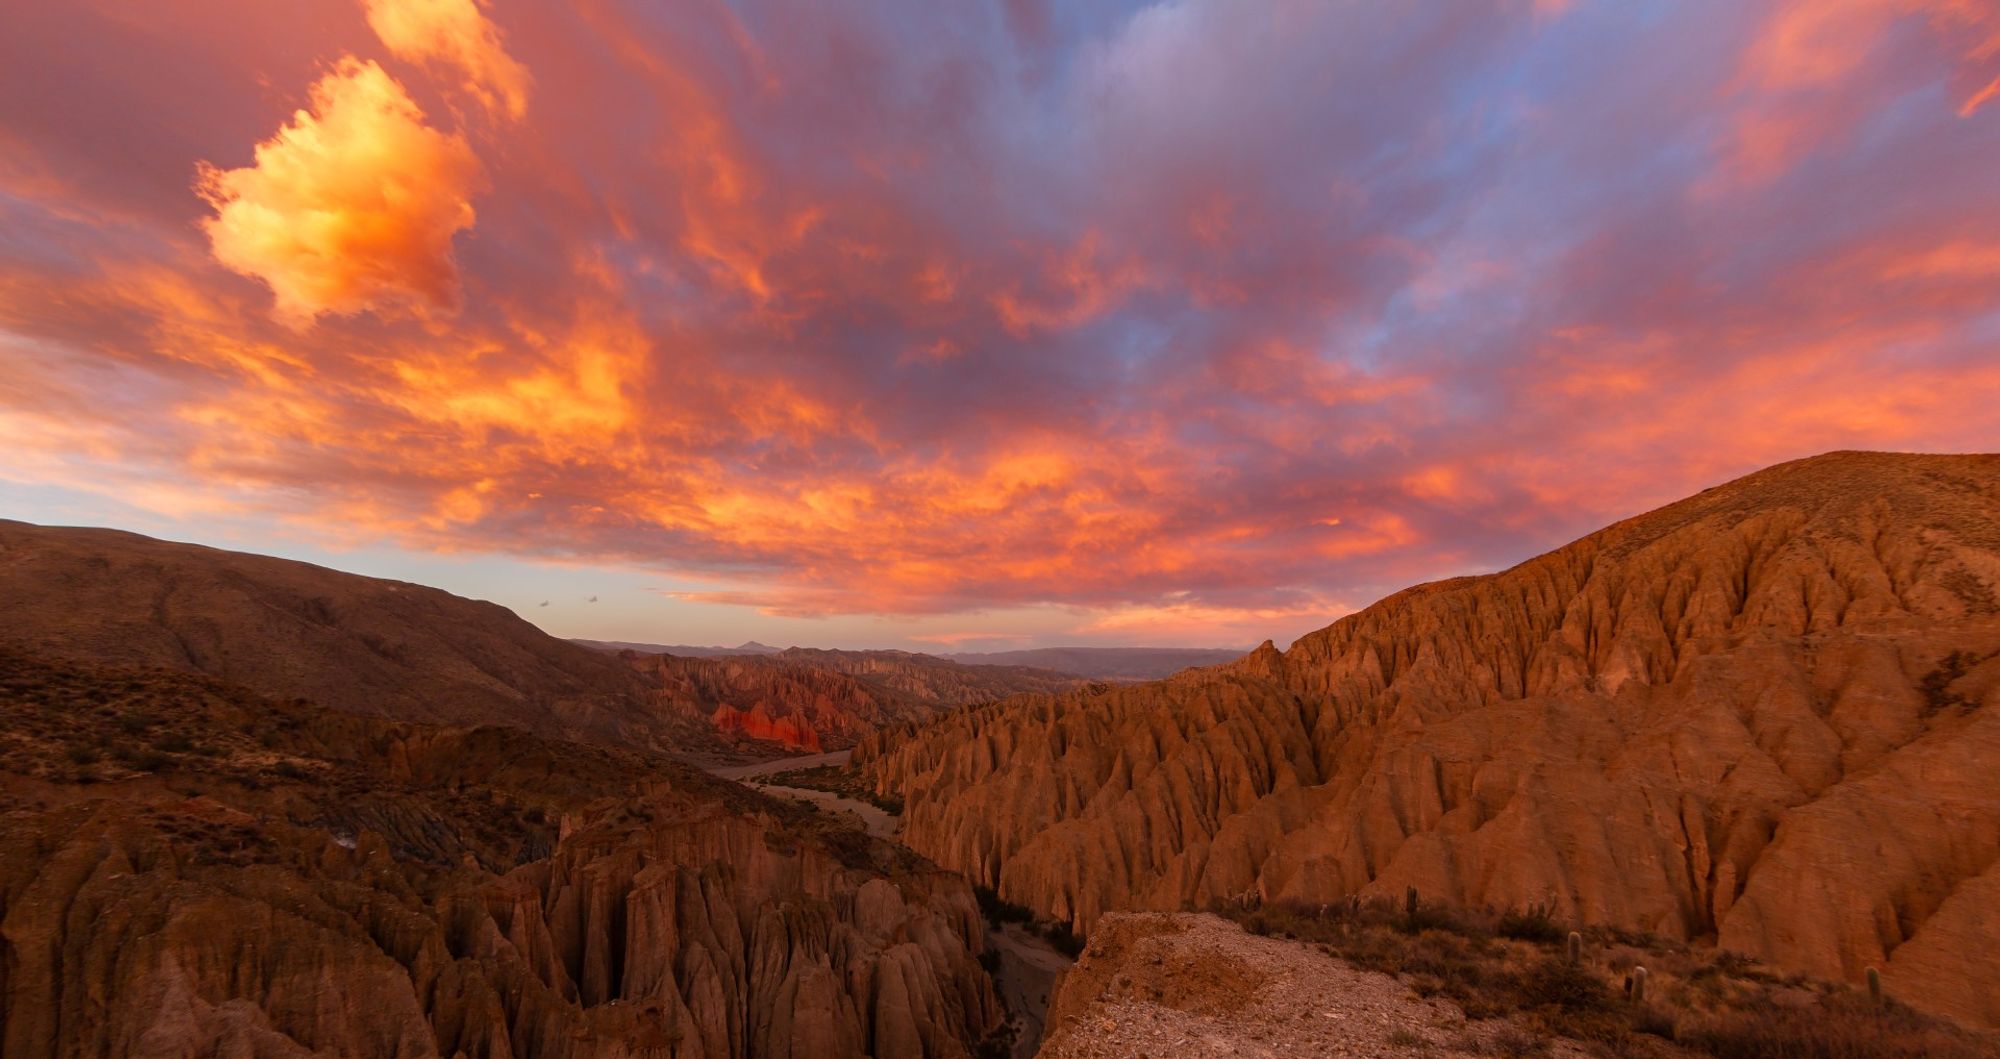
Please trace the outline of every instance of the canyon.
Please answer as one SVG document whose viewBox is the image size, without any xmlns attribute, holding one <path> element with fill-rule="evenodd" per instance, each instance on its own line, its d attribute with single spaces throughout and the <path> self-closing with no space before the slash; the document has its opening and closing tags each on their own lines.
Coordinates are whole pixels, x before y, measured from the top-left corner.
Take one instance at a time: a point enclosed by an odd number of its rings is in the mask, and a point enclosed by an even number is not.
<svg viewBox="0 0 2000 1059">
<path fill-rule="evenodd" d="M 368 717 L 265 696 L 213 678 L 165 670 L 86 666 L 0 652 L 0 1051 L 8 1055 L 479 1056 L 552 1057 L 968 1057 L 1001 1022 L 1000 1006 L 978 959 L 985 931 L 969 886 L 904 850 L 654 754 L 549 740 L 515 729 L 446 727 Z"/>
<path fill-rule="evenodd" d="M 1510 570 L 1409 588 L 1278 651 L 1268 643 L 1242 660 L 1152 683 L 1020 697 L 863 738 L 853 757 L 876 791 L 908 805 L 901 838 L 915 850 L 1016 902 L 1087 932 L 1110 911 L 1193 909 L 1230 899 L 1319 902 L 1420 892 L 1461 906 L 1506 908 L 1548 903 L 1561 918 L 1713 943 L 1789 970 L 1852 983 L 1873 967 L 1894 996 L 1973 1025 L 2000 1025 L 2000 918 L 2000 710 L 2000 457 L 1836 453 L 1769 469 L 1605 529 Z"/>
<path fill-rule="evenodd" d="M 1079 687 L 1083 678 L 1022 666 L 965 664 L 918 653 L 745 648 L 730 657 L 695 658 L 554 638 L 503 607 L 416 584 L 344 573 L 301 562 L 171 542 L 108 529 L 50 527 L 0 519 L 0 647 L 94 663 L 164 667 L 218 677 L 270 695 L 376 716 L 448 724 L 505 724 L 543 735 L 720 760 L 847 747 L 878 727 L 924 719 L 944 709 L 1030 692 Z"/>
<path fill-rule="evenodd" d="M 769 650 L 700 658 L 555 640 L 501 608 L 406 584 L 121 534 L 0 523 L 0 1051 L 11 1054 L 945 1058 L 1032 1053 L 1046 1023 L 1048 1056 L 1122 1055 L 1179 1043 L 1219 1054 L 1283 1054 L 1285 1040 L 1390 1051 L 1470 1046 L 1503 1030 L 1406 995 L 1411 976 L 1353 969 L 1295 940 L 1250 937 L 1199 910 L 1274 908 L 1273 921 L 1349 931 L 1339 912 L 1419 894 L 1440 908 L 1531 910 L 1612 940 L 1623 930 L 1841 983 L 1876 969 L 1891 997 L 1970 1026 L 1998 1026 L 2000 844 L 2000 458 L 1840 453 L 1770 469 L 1607 528 L 1506 571 L 1412 587 L 1291 644 L 1142 683 L 888 651 Z M 788 787 L 784 772 L 844 764 L 825 791 Z M 1058 923 L 1087 941 L 1080 971 L 1049 947 Z M 1538 950 L 1476 940 L 1509 976 Z M 1355 993 L 1329 1009 L 1320 986 L 1338 978 Z M 1233 1015 L 1236 978 L 1264 984 Z"/>
<path fill-rule="evenodd" d="M 840 651 L 793 648 L 780 652 L 705 658 L 624 650 L 618 656 L 647 679 L 664 711 L 709 719 L 720 735 L 807 753 L 851 747 L 862 736 L 883 727 L 927 719 L 945 710 L 1029 692 L 1065 690 L 1085 683 L 1078 677 L 1025 667 L 966 665 L 926 655 L 892 651 Z"/>
</svg>

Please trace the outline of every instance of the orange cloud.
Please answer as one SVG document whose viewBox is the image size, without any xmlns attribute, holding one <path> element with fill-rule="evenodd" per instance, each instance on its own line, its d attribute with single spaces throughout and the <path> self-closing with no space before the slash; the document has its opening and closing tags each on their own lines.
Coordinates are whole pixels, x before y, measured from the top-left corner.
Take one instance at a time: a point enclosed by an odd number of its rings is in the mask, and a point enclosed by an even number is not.
<svg viewBox="0 0 2000 1059">
<path fill-rule="evenodd" d="M 1960 117 L 1969 117 L 1982 106 L 1993 99 L 2000 96 L 2000 77 L 1995 77 L 1992 81 L 1970 96 L 1961 106 L 1958 112 Z"/>
<path fill-rule="evenodd" d="M 1851 106 L 1839 100 L 1841 86 L 1865 81 L 1864 70 L 1899 20 L 1919 20 L 1946 52 L 1942 60 L 1962 73 L 2000 53 L 2000 8 L 1983 0 L 1815 0 L 1778 6 L 1744 52 L 1737 87 L 1751 95 L 1734 128 L 1726 151 L 1733 176 L 1752 183 L 1773 178 L 1829 137 L 1856 124 Z M 2000 78 L 1965 96 L 1956 113 L 1967 117 L 2000 91 Z"/>
<path fill-rule="evenodd" d="M 1206 638 L 1217 641 L 1251 642 L 1268 638 L 1285 639 L 1329 623 L 1355 611 L 1354 607 L 1317 594 L 1298 603 L 1276 606 L 1209 606 L 1180 593 L 1159 603 L 1127 604 L 1108 608 L 1070 630 L 1073 634 L 1086 637 L 1112 635 L 1149 642 L 1191 642 Z"/>
<path fill-rule="evenodd" d="M 1423 46 L 1363 5 L 1299 5 L 1282 31 L 1207 3 L 1154 7 L 1120 34 L 1174 33 L 1166 51 L 1076 48 L 1035 58 L 982 50 L 983 22 L 951 4 L 858 24 L 840 5 L 805 5 L 751 28 L 726 5 L 509 5 L 507 43 L 535 43 L 532 87 L 478 0 L 367 0 L 369 21 L 394 56 L 314 66 L 371 40 L 328 42 L 317 19 L 273 19 L 230 39 L 149 27 L 151 47 L 77 58 L 95 5 L 53 5 L 0 84 L 90 84 L 29 121 L 0 116 L 0 449 L 19 454 L 0 473 L 184 512 L 214 506 L 364 543 L 625 564 L 673 576 L 682 598 L 788 614 L 981 612 L 967 636 L 1040 606 L 1073 635 L 1258 641 L 1410 580 L 1500 563 L 1759 464 L 1834 446 L 1970 448 L 1996 436 L 1990 314 L 2000 290 L 2000 209 L 1979 179 L 1995 152 L 1951 112 L 1978 107 L 1992 5 L 1832 0 L 1619 26 L 1609 9 L 1518 35 L 1499 28 L 1561 4 L 1442 5 Z M 212 142 L 239 143 L 262 84 L 300 87 L 324 73 L 310 102 L 237 171 L 204 170 L 209 243 L 188 238 L 185 172 Z M 1631 50 L 1630 82 L 1579 93 L 1575 72 L 1489 48 L 1559 46 L 1555 59 L 1595 36 Z M 1760 131 L 1782 194 L 1739 182 L 1690 195 L 1737 130 Z M 473 119 L 430 123 L 413 100 L 433 86 Z M 281 326 L 210 255 L 275 292 Z M 479 252 L 453 255 L 478 193 Z M 1459 99 L 1508 102 L 1456 119 Z"/>
<path fill-rule="evenodd" d="M 454 67 L 465 79 L 465 87 L 487 110 L 517 120 L 525 116 L 531 80 L 527 69 L 506 52 L 498 29 L 472 0 L 365 0 L 368 24 L 394 55 L 407 61 Z"/>
<path fill-rule="evenodd" d="M 462 138 L 432 129 L 402 86 L 375 63 L 347 58 L 311 88 L 311 111 L 301 110 L 273 138 L 256 146 L 254 165 L 228 171 L 203 163 L 196 188 L 217 212 L 203 223 L 216 259 L 230 269 L 265 282 L 274 292 L 278 317 L 301 327 L 323 313 L 349 313 L 395 303 L 423 310 L 455 304 L 459 281 L 451 247 L 454 235 L 475 222 L 469 197 L 479 177 L 479 161 Z"/>
</svg>

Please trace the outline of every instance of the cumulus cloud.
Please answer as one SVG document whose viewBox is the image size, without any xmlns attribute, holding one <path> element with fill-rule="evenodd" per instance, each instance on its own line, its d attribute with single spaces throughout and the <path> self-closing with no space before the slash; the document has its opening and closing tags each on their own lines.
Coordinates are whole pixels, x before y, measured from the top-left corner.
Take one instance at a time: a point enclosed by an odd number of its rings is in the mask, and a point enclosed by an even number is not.
<svg viewBox="0 0 2000 1059">
<path fill-rule="evenodd" d="M 472 0 L 365 0 L 368 24 L 393 54 L 408 61 L 437 64 L 454 69 L 463 77 L 466 89 L 490 111 L 518 120 L 526 114 L 530 85 L 529 71 L 506 52 L 500 32 Z"/>
<path fill-rule="evenodd" d="M 279 318 L 301 326 L 323 313 L 349 313 L 395 303 L 422 309 L 450 307 L 456 300 L 458 279 L 452 237 L 475 222 L 470 196 L 479 178 L 479 162 L 463 138 L 433 129 L 403 87 L 377 64 L 348 58 L 311 87 L 311 106 L 256 148 L 253 166 L 226 170 L 203 163 L 196 187 L 217 213 L 203 222 L 216 259 L 234 271 L 262 280 L 274 291 Z"/>
<path fill-rule="evenodd" d="M 187 164 L 270 124 L 257 83 L 306 84 L 324 45 L 311 19 L 258 26 L 259 61 L 216 72 L 212 41 L 160 31 L 153 51 L 80 57 L 65 41 L 95 39 L 87 5 L 55 5 L 1 76 L 0 137 L 64 179 L 9 182 L 0 214 L 0 355 L 15 372 L 0 411 L 89 424 L 48 441 L 36 478 L 102 482 L 106 464 L 227 497 L 362 540 L 631 564 L 669 572 L 682 599 L 790 614 L 920 614 L 1042 607 L 1102 636 L 1255 639 L 1305 628 L 1411 581 L 1493 567 L 1759 465 L 1834 447 L 1978 449 L 2000 433 L 1992 307 L 2000 302 L 2000 212 L 1992 5 L 1935 0 L 1695 0 L 1656 8 L 1495 0 L 1373 5 L 1175 0 L 1142 8 L 1090 5 L 518 3 L 504 8 L 511 41 L 534 43 L 535 106 L 526 112 L 483 7 L 377 1 L 368 12 L 406 75 L 504 119 L 464 126 L 496 163 L 482 178 L 464 141 L 431 128 L 399 85 L 368 63 L 345 62 L 248 168 L 207 177 L 216 257 L 271 284 L 296 331 L 246 309 L 245 285 L 184 255 Z M 186 140 L 164 197 L 118 142 L 55 111 L 26 122 L 37 83 L 75 83 L 94 114 L 131 114 Z M 460 271 L 477 291 L 443 328 L 356 309 L 450 304 Z M 158 103 L 197 74 L 217 76 L 211 107 Z M 479 238 L 452 247 L 479 180 Z M 352 16 L 354 0 L 301 0 Z"/>
</svg>

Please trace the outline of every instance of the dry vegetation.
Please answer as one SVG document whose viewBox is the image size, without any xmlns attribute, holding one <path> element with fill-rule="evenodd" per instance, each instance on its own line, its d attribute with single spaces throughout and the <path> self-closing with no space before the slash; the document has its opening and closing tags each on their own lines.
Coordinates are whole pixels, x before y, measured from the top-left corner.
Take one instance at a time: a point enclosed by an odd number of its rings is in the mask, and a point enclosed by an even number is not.
<svg viewBox="0 0 2000 1059">
<path fill-rule="evenodd" d="M 217 799 L 262 822 L 321 830 L 345 839 L 372 833 L 397 857 L 439 866 L 458 866 L 467 856 L 493 872 L 548 855 L 563 815 L 610 797 L 636 803 L 667 790 L 771 821 L 771 843 L 822 845 L 847 866 L 894 874 L 921 866 L 919 858 L 898 846 L 878 842 L 807 807 L 765 796 L 657 756 L 543 739 L 508 728 L 449 728 L 396 722 L 332 711 L 301 699 L 276 700 L 212 678 L 163 670 L 90 666 L 23 655 L 0 648 L 0 814 L 92 801 L 129 803 L 145 812 L 172 816 L 178 798 Z M 250 851 L 259 843 L 224 836 L 212 852 Z M 211 837 L 201 832 L 180 836 L 189 841 Z M 643 812 L 630 805 L 612 814 Z"/>
<path fill-rule="evenodd" d="M 900 816 L 905 806 L 900 799 L 879 794 L 867 784 L 859 772 L 843 766 L 827 765 L 778 773 L 764 777 L 762 781 L 772 785 L 822 791 L 853 800 L 871 804 L 889 814 Z"/>
<path fill-rule="evenodd" d="M 1586 928 L 1577 962 L 1567 959 L 1568 928 L 1542 907 L 1498 913 L 1418 902 L 1413 913 L 1401 901 L 1350 901 L 1325 907 L 1236 901 L 1214 909 L 1254 933 L 1303 941 L 1358 966 L 1400 976 L 1419 996 L 1447 996 L 1475 1020 L 1512 1017 L 1533 1032 L 1511 1032 L 1468 1043 L 1468 1051 L 1521 1056 L 1545 1054 L 1551 1038 L 1570 1038 L 1600 1056 L 1663 1059 L 1710 1055 L 1722 1059 L 1990 1059 L 2000 1055 L 2000 1041 L 1921 1014 L 1889 997 L 1878 1007 L 1864 991 L 1797 976 L 1778 976 L 1737 954 L 1602 928 Z M 1646 969 L 1643 1000 L 1629 995 L 1636 967 Z"/>
</svg>

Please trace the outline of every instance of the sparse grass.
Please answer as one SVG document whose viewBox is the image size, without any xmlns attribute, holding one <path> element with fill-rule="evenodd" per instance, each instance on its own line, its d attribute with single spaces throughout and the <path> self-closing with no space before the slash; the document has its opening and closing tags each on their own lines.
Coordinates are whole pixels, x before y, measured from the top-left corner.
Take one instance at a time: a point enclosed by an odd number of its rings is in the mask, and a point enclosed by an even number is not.
<svg viewBox="0 0 2000 1059">
<path fill-rule="evenodd" d="M 1387 1042 L 1398 1047 L 1411 1048 L 1423 1047 L 1428 1043 L 1422 1035 L 1406 1028 L 1398 1028 L 1391 1033 Z"/>
<path fill-rule="evenodd" d="M 1838 994 L 1810 1007 L 1778 1005 L 1721 1012 L 1684 1021 L 1676 1030 L 1676 1040 L 1694 1050 L 1723 1059 L 1981 1059 L 1992 1059 L 2000 1050 L 1940 1024 L 1894 1002 L 1879 1010 L 1853 994 Z"/>
<path fill-rule="evenodd" d="M 1420 996 L 1446 996 L 1474 1020 L 1510 1019 L 1498 1032 L 1468 1032 L 1455 1044 L 1460 1050 L 1508 1057 L 1546 1054 L 1550 1038 L 1567 1038 L 1596 1055 L 1608 1057 L 1714 1057 L 1720 1059 L 1967 1059 L 2000 1057 L 2000 1038 L 1971 1033 L 1893 1003 L 1877 1011 L 1856 988 L 1771 973 L 1740 953 L 1693 949 L 1677 942 L 1602 928 L 1585 929 L 1585 956 L 1570 964 L 1564 953 L 1568 930 L 1548 908 L 1494 912 L 1421 903 L 1415 933 L 1402 900 L 1382 899 L 1324 905 L 1225 903 L 1213 909 L 1258 934 L 1296 939 L 1365 969 L 1398 975 Z M 1630 971 L 1640 965 L 1650 971 L 1645 1003 L 1629 1000 Z"/>
</svg>

